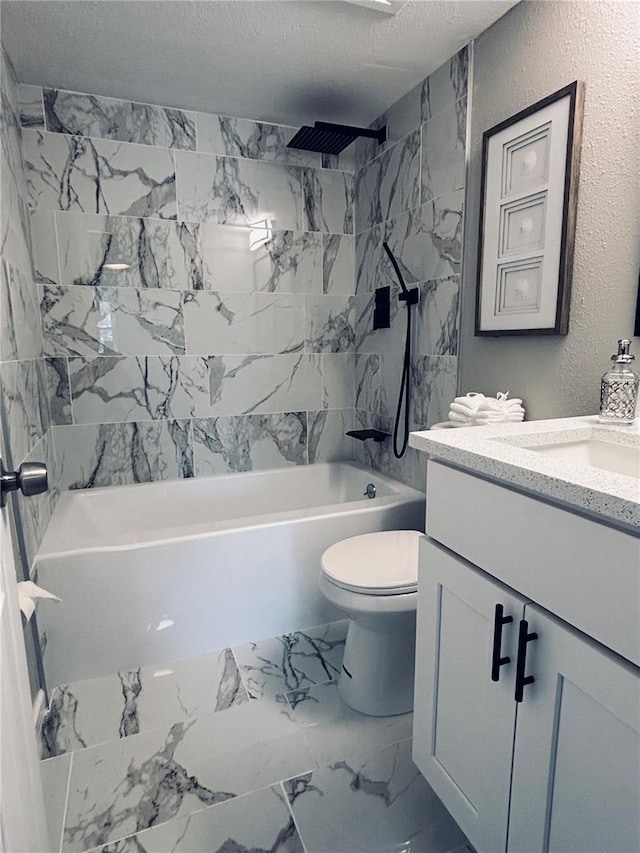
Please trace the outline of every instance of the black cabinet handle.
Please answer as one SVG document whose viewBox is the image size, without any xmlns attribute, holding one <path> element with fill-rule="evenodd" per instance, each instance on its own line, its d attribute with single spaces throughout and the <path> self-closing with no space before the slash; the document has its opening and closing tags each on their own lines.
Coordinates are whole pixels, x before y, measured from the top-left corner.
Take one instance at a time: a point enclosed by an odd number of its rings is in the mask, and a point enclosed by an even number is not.
<svg viewBox="0 0 640 853">
<path fill-rule="evenodd" d="M 525 676 L 527 643 L 539 638 L 536 632 L 528 633 L 528 622 L 522 619 L 519 624 L 519 636 L 516 669 L 515 691 L 514 698 L 517 703 L 523 702 L 524 686 L 534 683 L 535 679 L 533 676 Z"/>
<path fill-rule="evenodd" d="M 503 616 L 504 610 L 503 605 L 496 603 L 495 610 L 492 657 L 491 680 L 498 683 L 500 674 L 499 671 L 501 666 L 511 662 L 510 656 L 501 657 L 502 631 L 503 625 L 513 622 L 513 616 Z"/>
</svg>

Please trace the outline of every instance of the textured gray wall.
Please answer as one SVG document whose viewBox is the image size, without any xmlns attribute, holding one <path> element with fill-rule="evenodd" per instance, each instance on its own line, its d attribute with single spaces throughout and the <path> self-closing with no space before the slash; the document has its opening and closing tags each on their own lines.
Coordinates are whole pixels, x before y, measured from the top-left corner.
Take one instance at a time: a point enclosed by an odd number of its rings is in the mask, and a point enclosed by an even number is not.
<svg viewBox="0 0 640 853">
<path fill-rule="evenodd" d="M 478 38 L 475 45 L 464 269 L 460 390 L 476 390 L 492 394 L 503 389 L 525 399 L 528 420 L 595 413 L 599 404 L 599 381 L 618 338 L 632 336 L 640 259 L 640 175 L 638 155 L 640 148 L 640 4 L 621 2 L 522 2 Z M 587 83 L 569 334 L 565 337 L 550 336 L 487 338 L 474 337 L 475 292 L 482 135 L 483 131 L 578 78 Z M 636 338 L 633 348 L 640 359 L 640 340 Z"/>
</svg>

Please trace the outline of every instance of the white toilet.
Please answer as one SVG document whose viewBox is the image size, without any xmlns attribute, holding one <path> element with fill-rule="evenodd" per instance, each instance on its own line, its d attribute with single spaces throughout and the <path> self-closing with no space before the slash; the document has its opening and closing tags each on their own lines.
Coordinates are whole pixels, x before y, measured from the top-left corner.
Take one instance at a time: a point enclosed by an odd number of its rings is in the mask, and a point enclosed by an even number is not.
<svg viewBox="0 0 640 853">
<path fill-rule="evenodd" d="M 394 530 L 361 535 L 338 542 L 326 550 L 321 559 L 322 569 L 319 580 L 320 590 L 329 601 L 346 612 L 350 619 L 341 674 L 338 680 L 338 691 L 343 700 L 353 708 L 368 715 L 389 716 L 412 711 L 413 697 L 418 556 L 418 544 L 422 533 L 414 530 Z"/>
</svg>

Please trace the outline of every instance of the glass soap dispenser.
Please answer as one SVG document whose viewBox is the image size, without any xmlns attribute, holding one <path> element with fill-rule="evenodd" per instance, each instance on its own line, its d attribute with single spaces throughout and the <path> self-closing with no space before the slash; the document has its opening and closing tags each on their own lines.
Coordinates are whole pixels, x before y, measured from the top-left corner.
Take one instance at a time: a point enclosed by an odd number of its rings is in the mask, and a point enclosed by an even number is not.
<svg viewBox="0 0 640 853">
<path fill-rule="evenodd" d="M 629 339 L 618 340 L 618 353 L 610 357 L 614 365 L 603 376 L 601 382 L 601 399 L 599 421 L 607 423 L 630 424 L 634 422 L 638 395 L 639 377 L 629 366 L 636 357 L 629 352 L 631 343 Z"/>
</svg>

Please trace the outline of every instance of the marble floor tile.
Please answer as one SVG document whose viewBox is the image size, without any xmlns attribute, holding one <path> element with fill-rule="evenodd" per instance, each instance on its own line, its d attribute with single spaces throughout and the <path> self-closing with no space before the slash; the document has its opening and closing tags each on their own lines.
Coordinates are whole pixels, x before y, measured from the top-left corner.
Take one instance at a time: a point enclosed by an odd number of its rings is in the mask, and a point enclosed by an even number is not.
<svg viewBox="0 0 640 853">
<path fill-rule="evenodd" d="M 63 851 L 81 851 L 100 846 L 176 818 L 184 818 L 207 807 L 308 772 L 315 764 L 303 735 L 290 712 L 278 702 L 252 702 L 217 713 L 205 714 L 197 718 L 133 737 L 78 752 L 73 757 L 68 806 L 64 828 Z"/>
<path fill-rule="evenodd" d="M 280 786 L 273 786 L 202 810 L 185 819 L 171 821 L 118 842 L 95 849 L 95 853 L 180 853 L 202 853 L 207 850 L 213 853 L 304 853 L 304 849 Z"/>
<path fill-rule="evenodd" d="M 293 710 L 295 719 L 304 729 L 305 736 L 319 766 L 324 767 L 340 759 L 346 754 L 370 753 L 410 738 L 412 733 L 413 713 L 385 717 L 375 717 L 362 714 L 349 707 L 338 695 L 337 683 L 333 682 L 286 693 L 286 698 Z"/>
<path fill-rule="evenodd" d="M 50 707 L 41 733 L 41 755 L 45 758 L 119 739 L 162 726 L 167 726 L 206 712 L 223 710 L 249 701 L 230 648 L 219 652 L 160 665 L 153 665 L 58 687 L 53 691 Z"/>
<path fill-rule="evenodd" d="M 307 853 L 386 853 L 409 850 L 413 853 L 449 853 L 460 848 L 467 840 L 411 760 L 411 742 L 407 740 L 365 757 L 338 760 L 330 766 L 287 781 L 284 785 Z"/>
<path fill-rule="evenodd" d="M 335 679 L 340 671 L 348 622 L 346 620 L 232 648 L 245 684 L 252 699 L 266 696 L 275 696 L 286 692 L 329 682 Z"/>
</svg>

